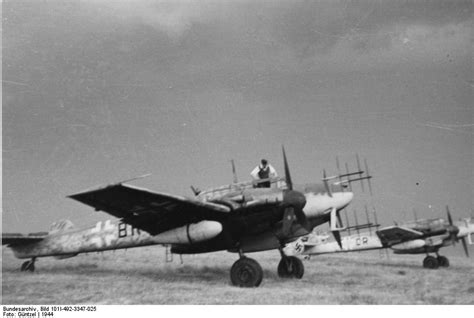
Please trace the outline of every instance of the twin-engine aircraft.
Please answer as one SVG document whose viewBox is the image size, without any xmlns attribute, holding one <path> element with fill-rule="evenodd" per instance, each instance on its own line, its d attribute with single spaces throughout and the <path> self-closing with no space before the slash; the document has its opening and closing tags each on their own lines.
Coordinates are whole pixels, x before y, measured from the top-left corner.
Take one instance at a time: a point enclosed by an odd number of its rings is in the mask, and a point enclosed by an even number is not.
<svg viewBox="0 0 474 318">
<path fill-rule="evenodd" d="M 199 192 L 196 189 L 194 198 L 190 198 L 147 190 L 123 183 L 113 184 L 106 187 L 74 194 L 69 197 L 92 207 L 98 211 L 103 211 L 117 217 L 118 221 L 98 222 L 95 227 L 81 230 L 73 229 L 70 222 L 61 222 L 55 225 L 51 232 L 25 235 L 17 234 L 2 234 L 2 243 L 10 246 L 17 258 L 32 258 L 21 266 L 22 271 L 34 271 L 35 260 L 39 257 L 54 256 L 61 258 L 71 257 L 83 253 L 160 244 L 170 244 L 172 253 L 181 254 L 204 253 L 225 250 L 238 253 L 239 257 L 230 270 L 231 281 L 233 285 L 243 287 L 255 287 L 260 285 L 264 273 L 258 262 L 245 256 L 244 253 L 275 249 L 279 249 L 282 258 L 278 266 L 278 274 L 282 277 L 302 278 L 304 271 L 303 263 L 298 258 L 285 256 L 281 250 L 288 243 L 303 235 L 310 233 L 314 227 L 329 221 L 336 226 L 339 212 L 353 200 L 353 193 L 344 191 L 346 187 L 356 180 L 371 179 L 369 175 L 359 171 L 337 176 L 340 182 L 329 184 L 328 178 L 324 178 L 322 184 L 309 184 L 300 187 L 293 185 L 284 148 L 282 148 L 285 173 L 285 179 L 260 180 L 259 182 L 271 182 L 272 188 L 254 188 L 255 182 L 234 183 L 230 185 Z M 341 229 L 334 225 L 332 230 L 336 233 Z M 359 175 L 354 179 L 349 179 L 353 175 Z"/>
<path fill-rule="evenodd" d="M 400 225 L 390 226 L 378 229 L 373 236 L 372 231 L 360 233 L 358 229 L 377 226 L 370 223 L 364 225 L 351 227 L 357 230 L 357 234 L 346 236 L 342 238 L 342 246 L 330 240 L 328 235 L 321 235 L 311 234 L 288 244 L 283 250 L 284 254 L 289 256 L 302 255 L 317 255 L 333 253 L 349 252 L 390 248 L 397 254 L 426 254 L 423 264 L 424 268 L 436 269 L 440 267 L 449 267 L 450 263 L 447 257 L 438 254 L 440 248 L 452 245 L 461 240 L 466 256 L 469 256 L 467 244 L 473 245 L 474 225 L 472 218 L 465 218 L 458 222 L 453 222 L 448 207 L 447 210 L 448 221 L 440 218 L 434 219 L 426 219 L 418 220 Z M 428 255 L 433 252 L 436 256 Z"/>
</svg>

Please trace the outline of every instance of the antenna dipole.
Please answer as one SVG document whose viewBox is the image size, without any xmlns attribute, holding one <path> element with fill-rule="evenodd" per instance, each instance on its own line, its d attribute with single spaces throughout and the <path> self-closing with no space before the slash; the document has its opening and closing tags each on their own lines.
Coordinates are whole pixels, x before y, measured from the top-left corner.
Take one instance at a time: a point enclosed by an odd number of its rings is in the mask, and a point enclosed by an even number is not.
<svg viewBox="0 0 474 318">
<path fill-rule="evenodd" d="M 359 156 L 357 152 L 356 155 L 357 168 L 360 173 L 361 170 L 362 172 L 361 167 Z M 363 179 L 360 179 L 361 183 L 362 192 L 365 192 L 363 181 Z"/>
<path fill-rule="evenodd" d="M 379 222 L 378 224 L 376 209 L 375 211 L 375 207 L 373 207 L 373 212 L 374 218 L 376 225 L 377 231 L 380 226 Z"/>
<path fill-rule="evenodd" d="M 347 211 L 348 210 L 344 209 L 345 218 L 346 220 L 346 224 L 349 237 L 351 234 L 349 222 Z"/>
<path fill-rule="evenodd" d="M 368 210 L 367 205 L 365 205 L 365 212 L 367 220 L 367 224 L 369 224 L 369 233 L 371 237 L 372 235 L 371 228 L 372 226 L 370 224 L 370 220 Z"/>
<path fill-rule="evenodd" d="M 346 173 L 349 174 L 349 168 L 347 162 L 345 163 Z M 348 185 L 351 192 L 353 191 L 352 188 L 351 182 L 348 182 Z"/>
<path fill-rule="evenodd" d="M 357 234 L 360 235 L 357 217 L 357 213 L 356 209 L 352 210 L 354 211 L 354 216 L 356 228 Z"/>
<path fill-rule="evenodd" d="M 340 165 L 339 160 L 337 155 L 336 158 L 336 162 L 337 172 L 340 185 L 341 183 L 341 188 L 343 192 L 345 192 L 344 187 L 342 184 L 342 180 L 341 176 Z M 347 212 L 346 215 L 347 217 Z"/>
</svg>

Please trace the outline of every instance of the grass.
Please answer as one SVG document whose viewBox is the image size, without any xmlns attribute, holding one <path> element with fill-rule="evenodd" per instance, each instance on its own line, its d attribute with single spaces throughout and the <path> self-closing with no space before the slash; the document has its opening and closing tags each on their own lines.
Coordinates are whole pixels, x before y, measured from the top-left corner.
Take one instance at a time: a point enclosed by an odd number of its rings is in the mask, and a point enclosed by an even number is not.
<svg viewBox="0 0 474 318">
<path fill-rule="evenodd" d="M 259 261 L 264 270 L 264 278 L 260 287 L 248 289 L 237 288 L 230 285 L 229 270 L 238 255 L 223 252 L 183 256 L 184 264 L 180 264 L 179 255 L 170 263 L 165 263 L 165 248 L 155 246 L 80 256 L 60 261 L 53 258 L 41 258 L 36 263 L 36 273 L 21 273 L 19 269 L 23 260 L 15 259 L 9 248 L 3 248 L 2 259 L 2 304 L 275 304 L 474 304 L 474 265 L 471 259 L 450 256 L 451 267 L 446 269 L 428 270 L 421 267 L 423 255 L 412 256 L 394 255 L 382 258 L 378 251 L 370 252 L 320 256 L 305 262 L 305 274 L 301 280 L 288 280 L 279 278 L 275 271 L 280 258 L 277 250 L 247 255 Z"/>
</svg>

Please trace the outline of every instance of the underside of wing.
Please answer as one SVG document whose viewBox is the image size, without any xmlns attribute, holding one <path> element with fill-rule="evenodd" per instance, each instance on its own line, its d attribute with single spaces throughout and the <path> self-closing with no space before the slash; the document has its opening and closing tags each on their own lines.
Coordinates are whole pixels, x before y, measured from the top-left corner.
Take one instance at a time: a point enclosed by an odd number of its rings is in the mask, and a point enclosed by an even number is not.
<svg viewBox="0 0 474 318">
<path fill-rule="evenodd" d="M 423 233 L 409 228 L 397 226 L 389 226 L 391 227 L 386 227 L 376 231 L 383 245 L 389 245 L 407 241 L 419 238 L 423 236 Z"/>
<path fill-rule="evenodd" d="M 163 193 L 159 193 L 128 185 L 121 184 L 117 184 L 103 188 L 72 195 L 68 197 L 93 207 L 98 211 L 103 211 L 121 219 L 125 222 L 139 229 L 144 230 L 153 235 L 188 224 L 198 222 L 204 220 L 220 220 L 226 217 L 226 214 L 232 210 L 228 206 Z"/>
<path fill-rule="evenodd" d="M 26 235 L 25 234 L 15 233 L 2 233 L 2 245 L 15 246 L 25 245 L 38 242 L 44 239 L 44 238 L 49 234 L 45 232 L 46 233 L 34 233 Z"/>
</svg>

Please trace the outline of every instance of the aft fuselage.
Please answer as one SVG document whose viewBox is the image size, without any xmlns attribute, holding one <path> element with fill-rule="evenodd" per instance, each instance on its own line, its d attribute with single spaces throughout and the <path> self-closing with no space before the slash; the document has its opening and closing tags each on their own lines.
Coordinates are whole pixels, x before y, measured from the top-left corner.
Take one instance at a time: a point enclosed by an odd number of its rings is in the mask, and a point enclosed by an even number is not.
<svg viewBox="0 0 474 318">
<path fill-rule="evenodd" d="M 98 222 L 95 227 L 79 230 L 68 230 L 50 234 L 39 242 L 24 245 L 12 246 L 11 247 L 16 257 L 21 258 L 25 258 L 51 256 L 63 256 L 68 255 L 72 256 L 79 253 L 95 252 L 116 249 L 156 244 L 148 233 L 134 229 L 130 226 L 120 222 L 112 222 L 108 220 L 104 222 Z"/>
</svg>

